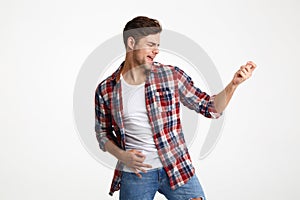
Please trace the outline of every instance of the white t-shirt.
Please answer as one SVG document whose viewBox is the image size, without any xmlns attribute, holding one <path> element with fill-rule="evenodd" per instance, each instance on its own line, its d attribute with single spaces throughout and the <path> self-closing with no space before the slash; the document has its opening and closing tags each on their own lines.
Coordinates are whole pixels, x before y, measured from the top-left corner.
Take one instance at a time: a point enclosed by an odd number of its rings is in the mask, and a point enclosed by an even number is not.
<svg viewBox="0 0 300 200">
<path fill-rule="evenodd" d="M 146 108 L 145 95 L 145 83 L 138 85 L 131 85 L 127 83 L 121 74 L 122 99 L 123 105 L 123 119 L 125 131 L 125 138 L 126 150 L 136 149 L 142 152 L 146 157 L 144 163 L 152 165 L 152 169 L 162 167 L 162 164 L 159 158 L 155 144 L 153 139 L 153 135 L 148 116 Z M 129 168 L 125 167 L 123 171 L 132 172 Z M 150 169 L 149 167 L 145 170 Z"/>
</svg>

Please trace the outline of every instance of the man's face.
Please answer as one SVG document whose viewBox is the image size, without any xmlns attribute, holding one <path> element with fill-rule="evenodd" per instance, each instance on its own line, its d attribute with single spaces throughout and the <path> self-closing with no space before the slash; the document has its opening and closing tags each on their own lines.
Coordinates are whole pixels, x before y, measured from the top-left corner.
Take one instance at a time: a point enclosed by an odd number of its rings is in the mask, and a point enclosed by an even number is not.
<svg viewBox="0 0 300 200">
<path fill-rule="evenodd" d="M 160 33 L 156 33 L 158 34 L 154 34 L 146 36 L 142 38 L 134 45 L 133 56 L 134 61 L 137 65 L 141 65 L 145 66 L 146 69 L 150 69 L 153 61 L 155 57 L 159 52 L 159 49 L 158 49 L 160 42 Z"/>
</svg>

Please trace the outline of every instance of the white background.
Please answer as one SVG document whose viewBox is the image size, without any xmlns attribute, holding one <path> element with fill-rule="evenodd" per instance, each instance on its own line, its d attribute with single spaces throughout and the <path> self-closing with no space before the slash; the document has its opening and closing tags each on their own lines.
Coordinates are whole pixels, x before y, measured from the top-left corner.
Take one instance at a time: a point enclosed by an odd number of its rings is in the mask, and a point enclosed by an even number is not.
<svg viewBox="0 0 300 200">
<path fill-rule="evenodd" d="M 60 1 L 17 0 L 5 1 L 1 0 L 0 5 L 0 123 L 0 200 L 22 200 L 84 199 L 93 200 L 118 199 L 118 192 L 113 197 L 107 196 L 113 171 L 103 166 L 90 156 L 81 143 L 73 122 L 72 98 L 75 81 L 82 64 L 91 52 L 102 43 L 113 36 L 120 34 L 126 22 L 138 15 L 145 15 L 160 20 L 164 28 L 181 33 L 197 42 L 209 55 L 217 67 L 225 84 L 229 82 L 239 66 L 249 60 L 255 61 L 258 67 L 252 78 L 239 87 L 226 111 L 226 120 L 221 137 L 214 151 L 205 160 L 198 160 L 199 148 L 192 146 L 191 151 L 197 174 L 209 200 L 296 199 L 300 198 L 299 182 L 300 157 L 298 153 L 300 145 L 299 110 L 299 68 L 300 3 L 295 0 L 279 1 L 275 0 L 184 1 L 84 1 L 68 0 Z M 155 199 L 164 199 L 159 194 Z"/>
</svg>

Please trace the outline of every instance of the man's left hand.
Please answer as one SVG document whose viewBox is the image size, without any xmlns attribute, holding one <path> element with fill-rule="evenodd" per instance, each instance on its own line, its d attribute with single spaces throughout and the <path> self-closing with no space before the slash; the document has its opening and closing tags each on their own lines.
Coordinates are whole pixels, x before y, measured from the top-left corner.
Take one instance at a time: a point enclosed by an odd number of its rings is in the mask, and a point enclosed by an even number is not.
<svg viewBox="0 0 300 200">
<path fill-rule="evenodd" d="M 240 68 L 235 74 L 232 80 L 232 84 L 236 86 L 243 82 L 249 78 L 251 77 L 252 73 L 255 69 L 256 68 L 256 64 L 254 62 L 250 61 L 249 61 L 245 64 L 247 65 L 242 65 Z"/>
</svg>

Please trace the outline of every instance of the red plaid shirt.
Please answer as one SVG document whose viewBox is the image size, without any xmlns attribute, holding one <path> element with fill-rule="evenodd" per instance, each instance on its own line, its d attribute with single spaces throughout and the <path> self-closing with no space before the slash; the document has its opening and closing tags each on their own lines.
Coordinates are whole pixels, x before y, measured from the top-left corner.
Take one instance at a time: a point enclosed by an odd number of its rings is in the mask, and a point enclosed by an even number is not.
<svg viewBox="0 0 300 200">
<path fill-rule="evenodd" d="M 210 96 L 196 87 L 190 77 L 183 71 L 177 67 L 154 62 L 151 70 L 145 84 L 146 108 L 148 112 L 149 122 L 152 128 L 154 142 L 157 148 L 158 154 L 169 178 L 171 188 L 174 189 L 185 184 L 195 173 L 182 131 L 180 116 L 180 102 L 189 108 L 209 118 L 217 118 L 222 114 L 217 112 L 214 106 L 214 96 Z M 100 148 L 105 151 L 105 144 L 108 140 L 112 140 L 116 145 L 125 151 L 125 131 L 123 121 L 123 115 L 122 96 L 120 78 L 120 74 L 123 64 L 114 72 L 114 73 L 99 84 L 96 90 L 95 99 L 95 129 Z M 110 196 L 115 191 L 120 190 L 120 185 L 122 170 L 124 165 L 119 161 L 116 167 L 110 191 Z"/>
</svg>

